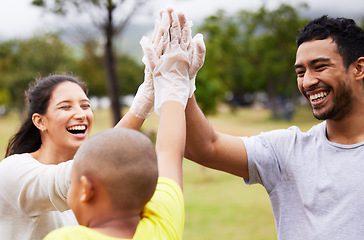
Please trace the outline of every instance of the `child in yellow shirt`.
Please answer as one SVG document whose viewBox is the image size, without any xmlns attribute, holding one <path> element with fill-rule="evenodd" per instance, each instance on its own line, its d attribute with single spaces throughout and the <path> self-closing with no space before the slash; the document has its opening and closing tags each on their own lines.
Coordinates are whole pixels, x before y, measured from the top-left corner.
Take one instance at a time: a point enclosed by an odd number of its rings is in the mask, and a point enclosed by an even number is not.
<svg viewBox="0 0 364 240">
<path fill-rule="evenodd" d="M 135 130 L 124 128 L 118 128 L 107 130 L 93 136 L 84 142 L 75 155 L 71 176 L 71 187 L 68 193 L 68 203 L 75 215 L 80 225 L 61 228 L 52 232 L 46 236 L 45 240 L 70 239 L 164 239 L 182 239 L 184 220 L 184 204 L 182 190 L 182 162 L 185 144 L 186 132 L 186 125 L 184 108 L 191 93 L 190 69 L 189 40 L 190 30 L 184 28 L 185 19 L 183 15 L 178 15 L 172 10 L 162 13 L 162 18 L 157 36 L 157 42 L 151 45 L 163 48 L 160 56 L 154 52 L 149 52 L 148 56 L 155 61 L 153 66 L 154 86 L 158 86 L 155 92 L 155 100 L 159 105 L 157 114 L 161 114 L 157 137 L 156 150 L 150 140 L 141 133 Z M 200 45 L 199 52 L 204 52 Z M 145 51 L 151 51 L 149 47 Z"/>
</svg>

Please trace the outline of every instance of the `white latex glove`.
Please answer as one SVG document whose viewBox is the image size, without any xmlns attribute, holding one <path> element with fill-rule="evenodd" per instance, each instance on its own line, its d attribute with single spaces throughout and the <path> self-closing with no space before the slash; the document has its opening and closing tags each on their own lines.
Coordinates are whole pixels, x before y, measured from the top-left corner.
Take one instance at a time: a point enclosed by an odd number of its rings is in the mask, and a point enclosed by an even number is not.
<svg viewBox="0 0 364 240">
<path fill-rule="evenodd" d="M 167 40 L 168 35 L 165 32 L 169 25 L 169 21 L 168 16 L 164 15 L 160 22 L 159 20 L 155 22 L 155 27 L 153 32 L 152 41 L 147 37 L 143 37 L 140 42 L 144 53 L 143 59 L 142 60 L 145 65 L 144 76 L 144 81 L 139 87 L 129 110 L 132 114 L 141 119 L 147 119 L 153 111 L 154 101 L 153 71 L 155 67 L 155 62 L 158 61 L 161 54 L 166 48 Z"/>
<path fill-rule="evenodd" d="M 168 14 L 165 10 L 161 10 L 160 14 L 161 18 L 161 20 L 156 20 L 155 23 L 155 28 L 152 37 L 152 42 L 147 45 L 152 48 L 153 51 L 159 59 L 162 54 L 166 49 L 169 41 L 169 36 L 170 18 Z M 153 62 L 156 63 L 157 59 L 153 59 Z"/>
<path fill-rule="evenodd" d="M 166 101 L 176 101 L 181 103 L 184 107 L 186 106 L 190 90 L 190 83 L 188 71 L 189 65 L 188 53 L 187 50 L 182 50 L 181 45 L 184 46 L 184 44 L 188 46 L 191 43 L 187 42 L 181 44 L 181 37 L 182 39 L 181 28 L 179 18 L 176 13 L 172 11 L 170 14 L 172 23 L 169 31 L 163 33 L 166 34 L 170 34 L 170 39 L 164 52 L 159 59 L 153 72 L 155 95 L 155 111 L 159 116 L 162 103 Z M 159 38 L 163 40 L 163 37 Z"/>
<path fill-rule="evenodd" d="M 182 30 L 181 42 L 181 46 L 182 50 L 187 51 L 189 60 L 189 70 L 190 88 L 189 99 L 193 96 L 195 89 L 196 91 L 195 80 L 198 70 L 203 66 L 205 57 L 206 49 L 203 39 L 203 34 L 197 34 L 192 40 L 191 29 L 193 25 L 191 21 L 187 21 L 184 15 L 180 13 L 179 19 Z"/>
<path fill-rule="evenodd" d="M 147 67 L 145 67 L 144 74 L 145 72 L 144 78 L 144 82 L 140 85 L 134 98 L 131 106 L 129 110 L 133 115 L 141 119 L 147 119 L 153 111 L 154 101 L 154 91 L 152 73 L 151 69 Z M 144 59 L 143 62 L 145 61 Z"/>
<path fill-rule="evenodd" d="M 205 44 L 203 40 L 203 35 L 199 33 L 193 38 L 191 42 L 190 52 L 190 65 L 189 69 L 190 89 L 189 97 L 190 99 L 193 95 L 195 90 L 196 90 L 195 81 L 196 76 L 198 71 L 200 70 L 204 63 L 205 58 L 206 50 Z"/>
</svg>

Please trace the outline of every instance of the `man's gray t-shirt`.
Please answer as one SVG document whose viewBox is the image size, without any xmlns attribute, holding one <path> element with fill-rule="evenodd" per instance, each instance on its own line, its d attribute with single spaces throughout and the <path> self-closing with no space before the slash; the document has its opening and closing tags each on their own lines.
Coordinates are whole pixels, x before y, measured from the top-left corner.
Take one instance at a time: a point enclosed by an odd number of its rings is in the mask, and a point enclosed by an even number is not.
<svg viewBox="0 0 364 240">
<path fill-rule="evenodd" d="M 249 172 L 249 180 L 245 180 L 247 184 L 261 183 L 266 189 L 270 198 L 277 229 L 278 239 L 327 239 L 331 240 L 340 239 L 364 239 L 364 142 L 351 145 L 343 145 L 330 142 L 326 136 L 326 122 L 322 122 L 306 132 L 301 132 L 296 126 L 283 130 L 277 130 L 261 134 L 257 136 L 242 138 L 247 151 Z"/>
</svg>

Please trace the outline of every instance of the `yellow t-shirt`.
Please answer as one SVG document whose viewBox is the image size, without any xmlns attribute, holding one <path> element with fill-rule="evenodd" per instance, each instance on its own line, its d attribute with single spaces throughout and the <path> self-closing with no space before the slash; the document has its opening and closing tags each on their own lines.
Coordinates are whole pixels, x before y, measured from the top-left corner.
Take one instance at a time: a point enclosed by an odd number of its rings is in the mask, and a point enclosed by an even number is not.
<svg viewBox="0 0 364 240">
<path fill-rule="evenodd" d="M 141 221 L 140 221 L 133 239 L 138 240 L 144 239 L 167 240 L 178 240 L 182 239 L 184 223 L 184 214 L 185 216 L 183 194 L 178 184 L 169 178 L 159 178 L 155 193 L 151 199 L 146 205 L 143 211 Z M 120 239 L 105 235 L 87 227 L 83 226 L 71 226 L 69 227 L 63 227 L 53 231 L 46 236 L 43 240 L 90 240 L 94 239 L 101 240 L 113 240 Z"/>
</svg>

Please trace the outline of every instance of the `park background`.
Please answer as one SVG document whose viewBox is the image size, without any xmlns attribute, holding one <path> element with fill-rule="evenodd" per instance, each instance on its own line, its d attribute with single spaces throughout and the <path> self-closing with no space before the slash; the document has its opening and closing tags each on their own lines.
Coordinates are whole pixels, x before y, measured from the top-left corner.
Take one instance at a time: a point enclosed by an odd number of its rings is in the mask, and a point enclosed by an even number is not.
<svg viewBox="0 0 364 240">
<path fill-rule="evenodd" d="M 143 78 L 142 52 L 138 42 L 142 36 L 149 34 L 160 8 L 171 6 L 184 12 L 186 16 L 194 21 L 193 34 L 203 33 L 207 49 L 206 60 L 196 79 L 196 97 L 199 104 L 216 130 L 238 136 L 250 136 L 264 131 L 296 125 L 305 131 L 318 122 L 312 115 L 310 108 L 300 96 L 296 84 L 296 77 L 293 68 L 296 48 L 295 41 L 297 33 L 310 19 L 326 14 L 335 17 L 347 17 L 355 19 L 360 26 L 364 26 L 364 1 L 359 0 L 337 1 L 277 1 L 273 0 L 259 1 L 227 0 L 223 1 L 189 0 L 170 1 L 156 0 L 137 0 L 121 1 L 101 0 L 97 1 L 79 0 L 24 0 L 18 1 L 0 0 L 0 153 L 3 157 L 9 137 L 16 131 L 25 113 L 24 92 L 33 79 L 51 74 L 66 73 L 81 77 L 88 85 L 95 118 L 92 134 L 111 127 L 126 112 L 135 93 Z M 220 172 L 205 168 L 185 159 L 184 164 L 184 190 L 186 205 L 186 218 L 184 239 L 276 239 L 276 233 L 269 198 L 263 187 L 258 185 L 246 186 L 242 179 Z M 142 131 L 154 141 L 159 118 L 154 114 L 144 124 Z M 110 23 L 108 16 L 113 17 Z"/>
</svg>

